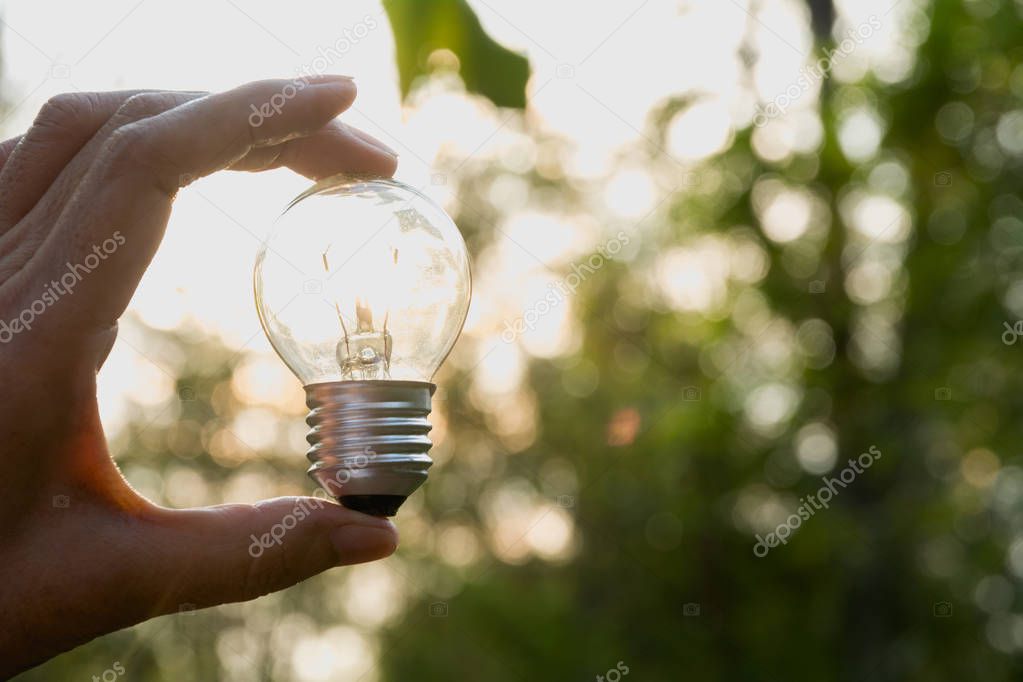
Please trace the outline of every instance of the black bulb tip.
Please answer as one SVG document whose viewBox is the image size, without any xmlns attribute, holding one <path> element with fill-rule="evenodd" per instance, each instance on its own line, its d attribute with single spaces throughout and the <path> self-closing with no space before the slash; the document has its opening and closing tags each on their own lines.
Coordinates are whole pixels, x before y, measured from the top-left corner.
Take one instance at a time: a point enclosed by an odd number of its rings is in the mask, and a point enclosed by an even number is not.
<svg viewBox="0 0 1023 682">
<path fill-rule="evenodd" d="M 368 495 L 344 495 L 338 498 L 342 505 L 350 509 L 374 516 L 390 517 L 395 515 L 402 504 L 406 500 L 406 496 L 381 494 L 372 494 Z"/>
</svg>

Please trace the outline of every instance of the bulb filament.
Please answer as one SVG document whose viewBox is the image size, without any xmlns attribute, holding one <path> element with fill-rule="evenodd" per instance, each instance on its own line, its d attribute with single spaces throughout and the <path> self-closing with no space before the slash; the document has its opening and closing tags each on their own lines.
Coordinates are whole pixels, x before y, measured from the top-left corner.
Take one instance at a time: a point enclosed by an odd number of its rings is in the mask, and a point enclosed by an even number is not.
<svg viewBox="0 0 1023 682">
<path fill-rule="evenodd" d="M 383 328 L 377 332 L 374 322 L 374 311 L 369 299 L 360 296 L 355 298 L 355 331 L 350 333 L 344 319 L 340 302 L 335 300 L 334 306 L 342 332 L 342 338 L 337 345 L 336 354 L 343 377 L 352 380 L 385 379 L 390 378 L 390 363 L 393 346 L 393 340 L 388 329 L 389 309 L 384 309 Z M 329 274 L 328 247 L 322 254 L 323 268 Z M 392 261 L 396 266 L 398 257 L 398 249 L 392 249 Z"/>
</svg>

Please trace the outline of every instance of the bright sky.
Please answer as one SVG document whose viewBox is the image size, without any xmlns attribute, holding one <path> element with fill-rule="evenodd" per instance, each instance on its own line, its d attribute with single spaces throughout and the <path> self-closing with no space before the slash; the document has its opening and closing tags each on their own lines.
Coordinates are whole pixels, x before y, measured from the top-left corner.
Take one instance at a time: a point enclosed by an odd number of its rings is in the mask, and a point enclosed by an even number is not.
<svg viewBox="0 0 1023 682">
<path fill-rule="evenodd" d="M 554 268 L 589 253 L 622 225 L 630 229 L 675 189 L 641 161 L 628 161 L 627 150 L 651 148 L 648 112 L 667 97 L 698 93 L 702 98 L 673 119 L 660 159 L 682 171 L 728 145 L 735 129 L 750 125 L 755 102 L 736 52 L 744 33 L 751 33 L 760 58 L 753 72 L 757 96 L 767 103 L 796 81 L 811 52 L 804 5 L 796 0 L 763 0 L 752 17 L 745 2 L 644 0 L 616 3 L 473 0 L 472 4 L 490 35 L 529 56 L 533 73 L 529 86 L 529 120 L 537 132 L 566 141 L 568 172 L 585 181 L 594 206 L 583 215 L 551 215 L 514 202 L 524 190 L 511 173 L 492 194 L 511 205 L 500 239 L 476 263 L 474 300 L 466 331 L 499 334 L 505 319 L 521 315 L 550 287 Z M 226 0 L 109 0 L 104 3 L 7 1 L 3 10 L 3 94 L 12 109 L 0 123 L 4 137 L 25 129 L 46 99 L 59 92 L 132 88 L 226 89 L 249 80 L 296 75 L 324 65 L 319 57 L 348 36 L 347 52 L 332 56 L 326 71 L 355 76 L 361 92 L 346 120 L 377 136 L 401 153 L 398 177 L 451 207 L 450 183 L 437 183 L 436 173 L 468 159 L 520 167 L 536 156 L 536 146 L 504 112 L 444 87 L 432 87 L 403 109 L 399 96 L 392 33 L 378 0 L 281 2 Z M 258 245 L 283 207 L 308 184 L 287 170 L 258 175 L 221 173 L 181 192 L 163 245 L 131 304 L 131 310 L 152 326 L 171 329 L 190 319 L 237 347 L 269 353 L 252 303 L 251 272 Z M 120 423 L 119 396 L 144 394 L 140 377 L 153 375 L 142 345 L 127 327 L 101 378 L 105 422 L 112 429 Z M 816 83 L 784 115 L 766 125 L 753 139 L 762 156 L 781 158 L 800 144 L 815 144 L 814 107 Z M 861 24 L 875 11 L 883 28 L 843 63 L 854 76 L 874 56 L 891 53 L 894 17 L 886 14 L 889 0 L 839 4 L 851 27 Z M 570 349 L 569 306 L 563 306 L 520 341 L 529 354 L 552 355 Z M 523 366 L 521 349 L 482 344 L 480 371 L 492 387 L 514 386 Z M 850 116 L 852 139 L 868 139 L 875 128 L 868 113 Z M 806 209 L 796 196 L 771 215 Z M 682 287 L 709 287 L 699 275 Z M 509 278 L 527 285 L 509 293 Z M 696 300 L 709 300 L 707 291 L 696 291 Z M 148 396 L 154 405 L 171 396 Z"/>
<path fill-rule="evenodd" d="M 417 110 L 401 109 L 391 31 L 378 1 L 304 2 L 298 12 L 295 4 L 222 0 L 70 2 L 39 3 L 28 0 L 10 0 L 3 10 L 3 93 L 13 108 L 2 123 L 4 137 L 25 129 L 46 99 L 59 92 L 134 88 L 225 89 L 252 79 L 291 76 L 316 67 L 316 58 L 346 36 L 364 35 L 325 70 L 355 76 L 361 90 L 356 105 L 344 118 L 384 140 L 402 154 L 398 177 L 445 201 L 445 187 L 431 182 L 438 153 L 484 160 L 523 142 L 504 124 L 505 114 L 461 96 L 442 93 L 426 98 Z M 682 16 L 674 2 L 585 3 L 585 22 L 582 3 L 490 3 L 472 3 L 492 36 L 529 55 L 534 72 L 530 105 L 544 128 L 577 143 L 576 171 L 597 177 L 607 172 L 616 149 L 639 140 L 647 110 L 668 92 L 696 88 L 722 93 L 736 86 L 737 69 L 732 51 L 744 13 L 737 6 L 719 14 L 710 4 L 696 11 L 733 27 L 713 42 L 695 40 L 694 23 Z M 283 206 L 307 184 L 288 170 L 259 175 L 225 173 L 196 183 L 180 195 L 163 245 L 130 307 L 150 325 L 170 329 L 190 318 L 239 347 L 268 351 L 251 300 L 251 270 L 258 245 Z M 146 358 L 132 356 L 145 349 L 126 330 L 101 378 L 107 426 L 117 426 L 116 398 L 128 391 Z M 643 213 L 656 198 L 648 189 L 631 213 Z M 665 68 L 700 61 L 701 69 Z M 478 281 L 477 298 L 486 294 L 486 281 Z M 538 262 L 531 254 L 517 253 L 519 260 Z"/>
</svg>

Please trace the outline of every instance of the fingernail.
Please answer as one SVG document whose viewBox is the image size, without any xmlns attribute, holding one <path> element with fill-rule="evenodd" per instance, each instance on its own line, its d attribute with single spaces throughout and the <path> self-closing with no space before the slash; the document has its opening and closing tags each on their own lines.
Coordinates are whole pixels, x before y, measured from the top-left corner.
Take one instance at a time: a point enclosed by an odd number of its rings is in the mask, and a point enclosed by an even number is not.
<svg viewBox="0 0 1023 682">
<path fill-rule="evenodd" d="M 343 82 L 349 82 L 354 81 L 354 77 L 340 74 L 315 74 L 310 76 L 305 77 L 306 82 L 313 84 L 332 82 L 336 81 Z"/>
<path fill-rule="evenodd" d="M 398 154 L 395 150 L 376 138 L 352 126 L 346 126 L 347 130 L 356 138 L 385 153 L 397 159 Z"/>
<path fill-rule="evenodd" d="M 330 531 L 330 539 L 338 555 L 339 565 L 349 565 L 371 561 L 389 556 L 396 549 L 398 540 L 397 531 L 391 523 L 387 521 L 386 525 L 379 525 L 367 526 L 351 524 L 338 527 Z"/>
<path fill-rule="evenodd" d="M 311 91 L 322 92 L 329 92 L 333 94 L 347 97 L 351 96 L 355 86 L 353 81 L 340 79 L 342 80 L 332 80 L 320 81 L 311 83 L 309 87 Z"/>
</svg>

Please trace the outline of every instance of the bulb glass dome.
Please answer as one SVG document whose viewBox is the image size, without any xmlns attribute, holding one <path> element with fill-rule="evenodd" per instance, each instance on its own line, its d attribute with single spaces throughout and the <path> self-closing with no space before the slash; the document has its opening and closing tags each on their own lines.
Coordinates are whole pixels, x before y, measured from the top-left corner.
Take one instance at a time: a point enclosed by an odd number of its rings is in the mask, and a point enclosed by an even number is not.
<svg viewBox="0 0 1023 682">
<path fill-rule="evenodd" d="M 305 385 L 339 381 L 394 380 L 429 381 L 450 351 L 465 321 L 472 284 L 465 244 L 457 228 L 446 212 L 419 191 L 392 179 L 337 177 L 322 181 L 295 199 L 280 217 L 271 236 L 261 247 L 255 269 L 255 298 L 261 322 L 277 353 Z"/>
</svg>

